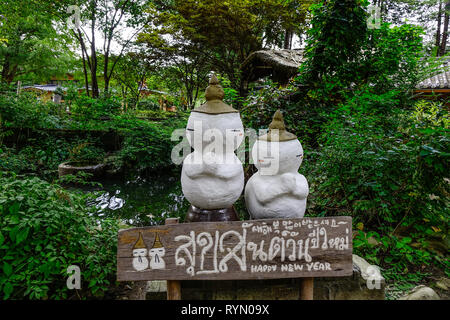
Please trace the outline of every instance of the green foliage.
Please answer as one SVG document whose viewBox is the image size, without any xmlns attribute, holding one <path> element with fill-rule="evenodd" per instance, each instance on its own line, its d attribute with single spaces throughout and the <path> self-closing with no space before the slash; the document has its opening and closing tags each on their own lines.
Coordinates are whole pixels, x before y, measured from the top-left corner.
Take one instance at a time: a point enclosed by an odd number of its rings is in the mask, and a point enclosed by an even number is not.
<svg viewBox="0 0 450 320">
<path fill-rule="evenodd" d="M 87 164 L 96 164 L 102 161 L 105 155 L 105 151 L 102 149 L 95 146 L 92 141 L 78 141 L 78 144 L 72 148 L 69 149 L 69 161 L 78 163 Z"/>
<path fill-rule="evenodd" d="M 65 186 L 69 185 L 70 186 L 74 185 L 75 186 L 83 186 L 98 187 L 102 187 L 102 184 L 94 181 L 91 181 L 93 174 L 81 171 L 79 171 L 74 175 L 70 174 L 64 175 L 63 176 L 58 178 L 56 182 L 61 185 Z"/>
<path fill-rule="evenodd" d="M 387 23 L 381 23 L 380 28 L 370 29 L 362 47 L 363 53 L 360 59 L 358 68 L 357 77 L 353 80 L 357 85 L 364 86 L 370 86 L 374 92 L 384 92 L 395 89 L 406 93 L 413 89 L 420 79 L 421 69 L 424 69 L 424 63 L 419 62 L 423 58 L 423 43 L 422 39 L 423 31 L 421 27 L 409 24 L 404 24 L 400 26 L 393 26 Z"/>
<path fill-rule="evenodd" d="M 23 92 L 18 96 L 12 92 L 0 95 L 0 119 L 1 121 L 0 126 L 6 127 L 27 128 L 49 127 L 58 126 L 57 108 L 52 102 L 42 103 L 36 99 L 34 94 Z"/>
<path fill-rule="evenodd" d="M 54 17 L 48 9 L 49 1 L 41 1 L 29 0 L 26 5 L 21 1 L 2 1 L 0 4 L 0 11 L 2 14 L 2 22 L 0 28 L 0 50 L 0 57 L 1 75 L 0 82 L 11 83 L 18 79 L 37 82 L 52 76 L 66 72 L 73 60 L 73 54 L 70 50 L 68 44 L 69 40 L 65 33 L 59 32 L 57 25 L 53 22 Z"/>
<path fill-rule="evenodd" d="M 125 170 L 132 168 L 137 172 L 167 168 L 173 166 L 171 159 L 172 149 L 179 141 L 171 141 L 171 136 L 174 129 L 184 129 L 187 121 L 186 117 L 181 117 L 152 123 L 144 120 L 137 120 L 132 118 L 128 119 L 122 118 L 118 125 L 120 132 L 125 136 L 121 150 L 117 154 L 114 162 L 114 166 L 121 168 Z"/>
<path fill-rule="evenodd" d="M 151 120 L 159 120 L 168 119 L 172 117 L 176 117 L 178 115 L 175 113 L 161 110 L 157 109 L 159 110 L 136 110 L 133 114 L 140 118 L 145 118 Z"/>
<path fill-rule="evenodd" d="M 159 102 L 157 98 L 149 97 L 151 98 L 141 99 L 138 103 L 138 104 L 136 108 L 137 109 L 141 111 L 158 111 L 160 108 Z"/>
<path fill-rule="evenodd" d="M 353 0 L 320 2 L 313 7 L 312 27 L 308 32 L 307 44 L 305 52 L 306 61 L 302 65 L 300 69 L 300 75 L 296 80 L 299 85 L 306 86 L 306 94 L 322 108 L 329 104 L 337 104 L 342 102 L 359 90 L 369 90 L 375 93 L 382 93 L 396 89 L 400 95 L 406 96 L 409 90 L 413 89 L 419 80 L 420 70 L 425 65 L 419 61 L 423 58 L 422 27 L 405 24 L 401 26 L 393 26 L 387 23 L 382 23 L 379 29 L 367 29 L 366 20 L 368 16 L 364 9 L 368 1 Z"/>
<path fill-rule="evenodd" d="M 76 100 L 72 101 L 71 109 L 70 109 L 75 119 L 79 120 L 92 119 L 98 119 L 104 117 L 108 118 L 119 113 L 121 109 L 121 103 L 116 97 L 112 96 L 108 96 L 104 97 L 96 98 L 89 97 L 85 95 L 80 95 Z"/>
<path fill-rule="evenodd" d="M 175 52 L 178 57 L 182 56 L 187 61 L 196 61 L 192 64 L 186 64 L 179 61 L 173 62 L 184 76 L 179 78 L 191 77 L 200 81 L 204 79 L 205 71 L 215 70 L 225 75 L 230 79 L 234 89 L 242 90 L 242 79 L 240 79 L 240 66 L 252 52 L 273 45 L 281 46 L 286 30 L 299 33 L 304 28 L 308 7 L 315 1 L 309 0 L 302 1 L 296 0 L 233 0 L 225 2 L 206 0 L 199 1 L 193 0 L 154 2 L 148 7 L 149 21 L 153 22 L 147 25 L 145 31 L 139 36 L 139 40 L 146 43 L 150 47 Z M 167 41 L 166 35 L 170 35 L 170 39 L 176 40 L 177 46 Z M 189 87 L 198 86 L 198 81 L 191 82 Z M 189 106 L 193 106 L 192 101 L 188 101 Z M 207 70 L 203 69 L 208 66 Z"/>
<path fill-rule="evenodd" d="M 285 88 L 279 87 L 271 81 L 266 81 L 264 85 L 260 89 L 251 91 L 244 101 L 241 110 L 242 119 L 245 127 L 256 129 L 267 129 L 276 110 L 281 108 L 285 123 L 289 131 L 297 135 L 307 151 L 313 147 L 317 147 L 317 136 L 321 130 L 321 126 L 327 119 L 329 110 L 332 106 L 325 106 L 321 109 L 317 108 L 317 104 L 306 96 L 299 92 L 295 86 L 289 86 Z"/>
<path fill-rule="evenodd" d="M 2 272 L 0 276 L 0 296 L 4 299 L 69 299 L 75 293 L 66 287 L 66 269 L 71 265 L 78 265 L 81 270 L 82 289 L 76 293 L 82 298 L 101 297 L 108 288 L 114 284 L 116 243 L 118 224 L 115 220 L 107 220 L 97 221 L 86 206 L 87 196 L 79 193 L 65 191 L 56 185 L 52 185 L 37 178 L 20 179 L 14 176 L 7 176 L 0 173 L 0 257 Z"/>
<path fill-rule="evenodd" d="M 390 270 L 391 275 L 401 273 L 416 266 L 429 265 L 431 261 L 445 266 L 443 252 L 434 248 L 433 242 L 444 242 L 448 234 L 448 218 L 449 210 L 448 195 L 450 190 L 447 178 L 449 158 L 448 117 L 443 106 L 419 101 L 412 117 L 410 110 L 402 110 L 395 106 L 399 104 L 392 94 L 374 95 L 366 92 L 344 104 L 331 116 L 320 139 L 321 149 L 312 153 L 305 166 L 311 190 L 310 205 L 310 213 L 314 215 L 350 215 L 354 217 L 354 222 L 363 224 L 369 232 L 356 238 L 354 249 L 368 258 L 371 262 L 379 264 Z M 414 241 L 414 247 L 399 244 L 406 235 Z M 375 248 L 367 243 L 369 237 L 374 237 L 381 245 Z M 430 251 L 435 257 L 433 261 Z"/>
<path fill-rule="evenodd" d="M 23 153 L 17 154 L 14 149 L 3 146 L 0 149 L 0 171 L 11 171 L 19 173 L 29 171 L 35 171 L 37 166 L 33 163 L 30 163 L 29 158 Z"/>
<path fill-rule="evenodd" d="M 51 175 L 51 172 L 56 173 L 57 168 L 60 163 L 68 159 L 69 155 L 69 149 L 72 142 L 59 138 L 53 136 L 45 133 L 41 133 L 32 138 L 28 138 L 28 144 L 22 148 L 7 148 L 3 146 L 1 148 L 3 152 L 0 152 L 0 170 L 11 171 L 18 173 L 27 173 L 36 172 L 43 176 Z"/>
<path fill-rule="evenodd" d="M 331 82 L 330 79 L 337 80 L 333 86 L 347 86 L 352 82 L 356 67 L 355 60 L 360 54 L 361 47 L 366 38 L 367 28 L 367 14 L 362 6 L 368 2 L 364 0 L 333 0 L 331 1 L 322 1 L 319 3 L 311 6 L 312 14 L 311 27 L 307 32 L 307 46 L 305 51 L 306 61 L 302 66 L 303 77 L 302 83 L 315 87 L 322 82 Z"/>
<path fill-rule="evenodd" d="M 381 266 L 386 279 L 413 281 L 426 276 L 423 270 L 435 266 L 448 271 L 448 244 L 449 187 L 448 178 L 449 164 L 448 113 L 444 104 L 421 101 L 415 103 L 410 100 L 410 91 L 423 74 L 420 60 L 422 53 L 421 28 L 409 25 L 394 27 L 383 23 L 380 29 L 367 30 L 363 1 L 350 0 L 346 1 L 324 1 L 313 7 L 312 27 L 308 34 L 305 63 L 300 67 L 300 75 L 292 86 L 282 89 L 268 83 L 260 90 L 249 94 L 241 111 L 245 126 L 266 129 L 275 110 L 279 108 L 283 111 L 287 129 L 297 135 L 305 148 L 305 160 L 300 170 L 307 178 L 310 185 L 310 194 L 308 198 L 308 215 L 317 216 L 351 215 L 359 231 L 354 240 L 354 252 L 363 256 L 370 262 Z"/>
</svg>

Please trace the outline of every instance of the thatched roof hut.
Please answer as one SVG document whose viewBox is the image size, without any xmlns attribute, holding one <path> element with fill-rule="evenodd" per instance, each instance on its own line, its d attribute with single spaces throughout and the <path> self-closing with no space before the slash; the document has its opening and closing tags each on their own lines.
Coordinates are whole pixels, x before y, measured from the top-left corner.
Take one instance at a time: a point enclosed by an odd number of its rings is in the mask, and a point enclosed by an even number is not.
<svg viewBox="0 0 450 320">
<path fill-rule="evenodd" d="M 269 76 L 273 80 L 282 84 L 288 83 L 289 79 L 297 73 L 300 65 L 304 60 L 303 55 L 303 50 L 299 49 L 295 50 L 285 49 L 279 50 L 264 50 L 256 51 L 250 54 L 241 66 L 242 74 L 247 83 Z"/>
<path fill-rule="evenodd" d="M 440 67 L 435 74 L 419 83 L 416 88 L 418 90 L 450 90 L 450 61 L 444 61 Z"/>
<path fill-rule="evenodd" d="M 430 77 L 420 82 L 416 87 L 414 91 L 416 98 L 428 99 L 435 100 L 447 100 L 446 105 L 450 107 L 449 97 L 450 99 L 450 59 L 446 57 L 444 58 L 439 57 L 437 60 L 441 65 L 430 75 Z"/>
</svg>

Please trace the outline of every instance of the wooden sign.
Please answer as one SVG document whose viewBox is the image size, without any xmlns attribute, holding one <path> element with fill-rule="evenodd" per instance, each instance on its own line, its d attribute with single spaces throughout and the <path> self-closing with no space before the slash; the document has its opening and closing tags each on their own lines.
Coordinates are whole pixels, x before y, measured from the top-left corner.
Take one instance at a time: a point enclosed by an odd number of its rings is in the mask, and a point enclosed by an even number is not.
<svg viewBox="0 0 450 320">
<path fill-rule="evenodd" d="M 120 230 L 118 235 L 117 276 L 118 281 L 160 280 L 220 280 L 286 278 L 309 277 L 332 277 L 352 275 L 352 217 L 328 217 L 324 218 L 276 219 L 224 222 L 204 222 L 166 225 Z"/>
</svg>

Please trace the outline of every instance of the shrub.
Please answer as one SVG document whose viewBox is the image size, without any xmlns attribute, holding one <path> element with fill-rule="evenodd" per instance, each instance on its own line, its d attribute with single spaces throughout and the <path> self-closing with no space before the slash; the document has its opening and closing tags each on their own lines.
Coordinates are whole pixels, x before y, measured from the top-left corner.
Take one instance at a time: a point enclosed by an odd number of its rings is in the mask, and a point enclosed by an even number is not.
<svg viewBox="0 0 450 320">
<path fill-rule="evenodd" d="M 153 97 L 149 97 L 149 98 L 142 99 L 139 101 L 137 106 L 136 109 L 141 110 L 145 110 L 158 111 L 160 108 L 159 102 L 157 98 Z"/>
<path fill-rule="evenodd" d="M 81 270 L 81 290 L 76 292 L 81 298 L 100 297 L 114 284 L 116 244 L 118 224 L 115 220 L 98 221 L 86 206 L 87 196 L 80 193 L 70 192 L 36 178 L 19 179 L 14 176 L 8 176 L 0 172 L 0 261 L 1 266 L 0 281 L 0 296 L 4 299 L 63 299 L 72 298 L 75 293 L 66 287 L 67 269 L 69 265 L 78 265 Z"/>
<path fill-rule="evenodd" d="M 23 92 L 18 96 L 14 93 L 0 95 L 0 127 L 34 128 L 45 127 L 58 127 L 58 117 L 52 114 L 55 110 L 55 106 L 52 102 L 44 103 L 37 100 L 35 95 L 25 92 Z"/>
<path fill-rule="evenodd" d="M 94 98 L 84 95 L 79 95 L 76 100 L 72 101 L 71 111 L 75 119 L 79 120 L 92 119 L 98 119 L 102 117 L 110 117 L 119 113 L 121 109 L 121 104 L 119 100 L 115 96 L 107 97 Z"/>
<path fill-rule="evenodd" d="M 371 262 L 379 264 L 391 270 L 391 274 L 398 274 L 406 270 L 435 262 L 446 266 L 445 258 L 440 250 L 435 250 L 432 243 L 436 240 L 444 241 L 448 233 L 448 195 L 450 191 L 447 174 L 449 153 L 448 124 L 448 115 L 443 107 L 427 102 L 418 102 L 412 117 L 410 111 L 391 107 L 397 104 L 395 98 L 389 94 L 381 95 L 371 95 L 367 93 L 354 98 L 339 108 L 329 121 L 320 140 L 321 146 L 304 164 L 311 190 L 309 213 L 315 215 L 351 215 L 361 231 L 355 240 L 355 251 L 364 255 Z M 434 261 L 430 253 L 434 253 Z M 372 237 L 372 243 L 367 242 Z"/>
<path fill-rule="evenodd" d="M 172 167 L 171 156 L 172 149 L 179 141 L 171 141 L 172 132 L 176 129 L 184 129 L 186 125 L 186 118 L 182 117 L 158 122 L 149 122 L 144 120 L 128 119 L 123 118 L 116 124 L 119 131 L 124 137 L 122 148 L 117 154 L 114 165 L 125 170 L 131 168 L 137 172 L 162 169 Z"/>
</svg>

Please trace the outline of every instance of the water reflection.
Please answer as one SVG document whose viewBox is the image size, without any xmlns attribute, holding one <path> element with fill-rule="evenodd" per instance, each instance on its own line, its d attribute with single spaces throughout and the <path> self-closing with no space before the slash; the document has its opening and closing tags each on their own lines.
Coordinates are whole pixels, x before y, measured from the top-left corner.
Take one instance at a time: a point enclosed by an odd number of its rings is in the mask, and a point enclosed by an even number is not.
<svg viewBox="0 0 450 320">
<path fill-rule="evenodd" d="M 122 191 L 116 189 L 115 194 L 116 195 L 111 196 L 109 191 L 96 198 L 93 204 L 99 211 L 100 212 L 106 209 L 107 208 L 112 210 L 116 210 L 121 208 L 125 205 L 125 200 L 121 198 L 120 198 L 116 196 Z"/>
<path fill-rule="evenodd" d="M 100 195 L 89 204 L 96 208 L 98 217 L 118 217 L 122 219 L 124 223 L 134 226 L 145 226 L 157 224 L 163 224 L 165 219 L 169 217 L 180 217 L 183 219 L 188 207 L 188 203 L 182 193 L 179 172 L 171 172 L 167 173 L 161 173 L 149 178 L 140 177 L 136 177 L 132 179 L 107 179 L 99 181 L 102 185 L 102 189 L 92 189 L 88 191 L 100 191 Z"/>
</svg>

